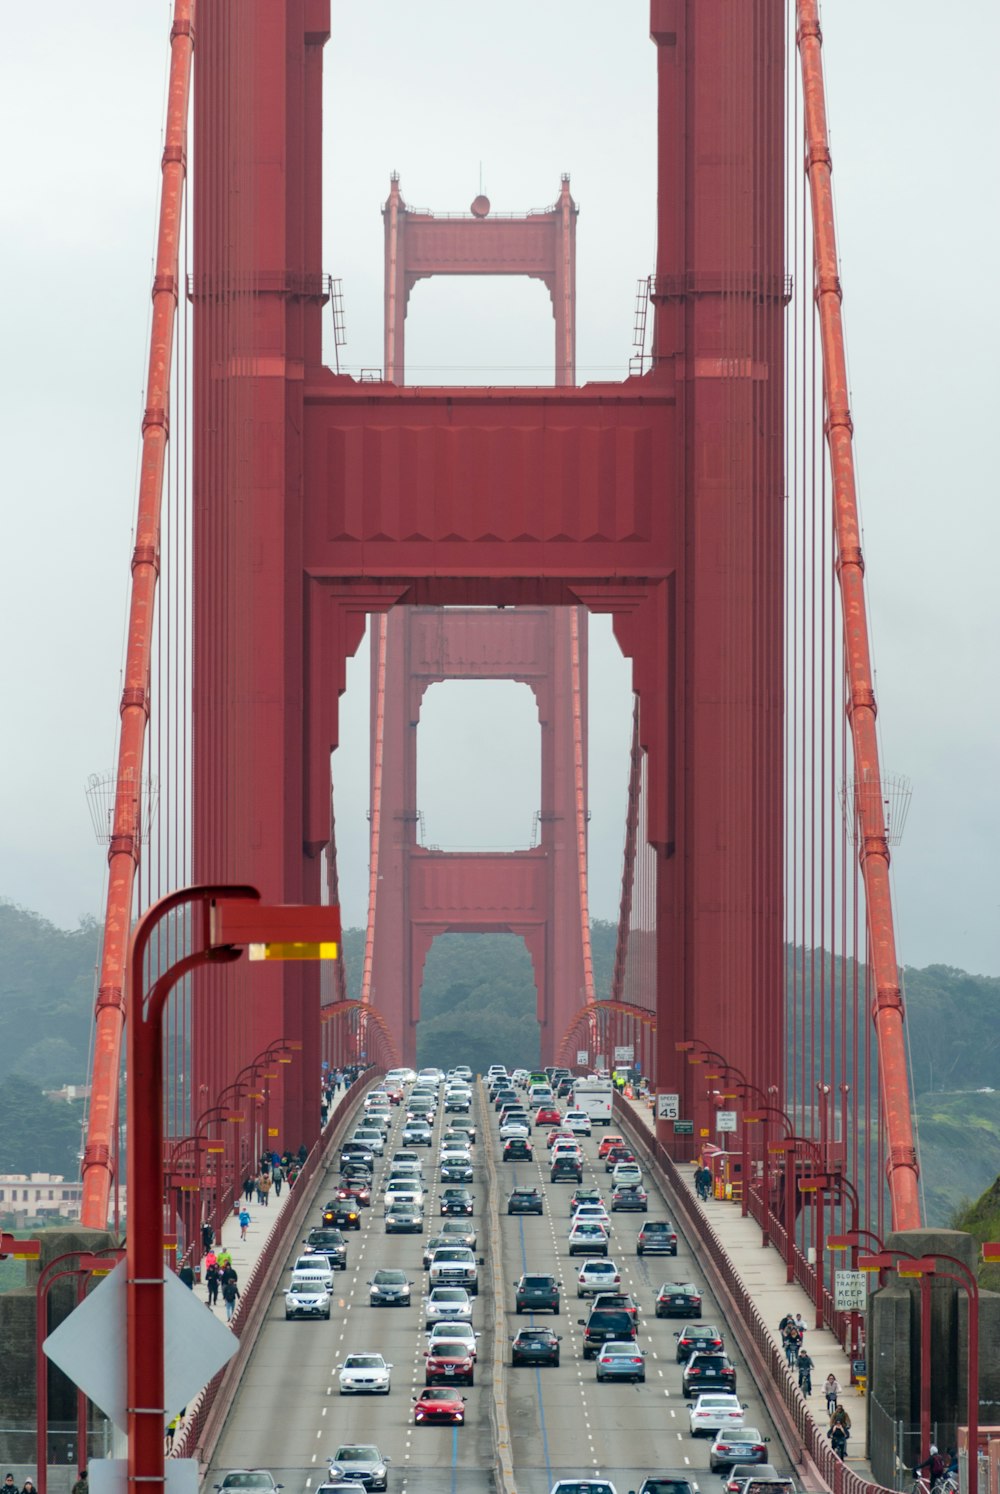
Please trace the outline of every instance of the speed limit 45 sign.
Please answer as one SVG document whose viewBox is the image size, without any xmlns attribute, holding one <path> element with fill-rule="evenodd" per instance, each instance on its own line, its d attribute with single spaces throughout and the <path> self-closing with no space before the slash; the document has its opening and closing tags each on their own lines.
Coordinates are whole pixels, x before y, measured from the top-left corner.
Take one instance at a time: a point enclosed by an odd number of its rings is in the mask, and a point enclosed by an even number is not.
<svg viewBox="0 0 1000 1494">
<path fill-rule="evenodd" d="M 679 1116 L 679 1094 L 664 1094 L 657 1095 L 657 1118 L 663 1120 L 676 1120 Z"/>
</svg>

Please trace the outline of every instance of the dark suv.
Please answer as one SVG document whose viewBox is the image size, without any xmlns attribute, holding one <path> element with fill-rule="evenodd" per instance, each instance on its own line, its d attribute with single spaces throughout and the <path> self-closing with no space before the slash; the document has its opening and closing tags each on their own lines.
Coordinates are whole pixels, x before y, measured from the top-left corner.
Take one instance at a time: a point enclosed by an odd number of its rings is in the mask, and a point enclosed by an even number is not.
<svg viewBox="0 0 1000 1494">
<path fill-rule="evenodd" d="M 656 1317 L 700 1317 L 702 1298 L 695 1284 L 666 1281 L 662 1284 L 657 1295 L 655 1309 Z"/>
<path fill-rule="evenodd" d="M 645 1254 L 662 1253 L 677 1256 L 678 1244 L 676 1232 L 670 1222 L 659 1220 L 652 1220 L 644 1223 L 637 1237 L 636 1252 L 639 1257 Z"/>
<path fill-rule="evenodd" d="M 517 1314 L 527 1311 L 549 1310 L 556 1314 L 560 1313 L 560 1287 L 558 1281 L 554 1276 L 546 1274 L 524 1274 L 515 1284 L 515 1305 Z"/>
<path fill-rule="evenodd" d="M 703 1353 L 716 1354 L 724 1351 L 724 1343 L 722 1335 L 713 1325 L 702 1323 L 688 1325 L 683 1331 L 674 1332 L 677 1339 L 676 1358 L 678 1363 L 685 1363 L 694 1353 Z"/>
<path fill-rule="evenodd" d="M 578 1183 L 582 1182 L 582 1163 L 570 1154 L 556 1158 L 552 1163 L 550 1170 L 550 1182 L 574 1181 Z"/>
<path fill-rule="evenodd" d="M 682 1375 L 682 1393 L 685 1397 L 698 1395 L 703 1391 L 724 1391 L 736 1393 L 736 1369 L 727 1355 L 721 1352 L 709 1353 L 697 1352 L 688 1359 Z"/>
<path fill-rule="evenodd" d="M 579 1323 L 584 1329 L 583 1342 L 583 1359 L 592 1359 L 608 1341 L 635 1341 L 637 1337 L 636 1323 L 630 1313 L 621 1309 L 593 1309 L 586 1320 L 580 1318 Z"/>
</svg>

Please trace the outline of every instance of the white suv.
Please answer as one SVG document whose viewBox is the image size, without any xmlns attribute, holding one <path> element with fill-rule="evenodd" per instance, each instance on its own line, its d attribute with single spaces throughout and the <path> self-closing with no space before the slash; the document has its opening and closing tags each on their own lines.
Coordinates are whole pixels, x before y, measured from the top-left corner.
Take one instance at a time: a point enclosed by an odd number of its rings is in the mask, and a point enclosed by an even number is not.
<svg viewBox="0 0 1000 1494">
<path fill-rule="evenodd" d="M 618 1289 L 621 1282 L 620 1272 L 614 1261 L 607 1259 L 585 1261 L 580 1267 L 577 1280 L 577 1298 Z"/>
<path fill-rule="evenodd" d="M 592 1131 L 590 1118 L 584 1111 L 576 1110 L 571 1110 L 566 1112 L 563 1120 L 563 1124 L 567 1130 L 571 1131 L 578 1135 L 590 1136 Z"/>
</svg>

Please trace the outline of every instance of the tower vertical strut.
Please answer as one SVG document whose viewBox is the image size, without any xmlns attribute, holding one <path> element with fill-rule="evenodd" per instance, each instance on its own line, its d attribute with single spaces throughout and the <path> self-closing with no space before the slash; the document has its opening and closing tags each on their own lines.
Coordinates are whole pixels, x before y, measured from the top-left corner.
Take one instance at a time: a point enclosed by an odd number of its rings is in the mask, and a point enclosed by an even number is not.
<svg viewBox="0 0 1000 1494">
<path fill-rule="evenodd" d="M 827 436 L 832 471 L 837 550 L 837 573 L 840 585 L 849 689 L 847 707 L 854 752 L 856 793 L 853 812 L 860 826 L 860 853 L 875 989 L 873 1017 L 878 1039 L 882 1101 L 888 1135 L 887 1172 L 894 1230 L 919 1228 L 921 1221 L 917 1162 L 910 1108 L 902 996 L 900 992 L 889 869 L 890 859 L 881 793 L 861 792 L 860 785 L 881 782 L 867 614 L 842 313 L 822 57 L 822 40 L 817 0 L 797 0 L 797 39 L 802 74 L 807 152 L 806 166 L 812 209 L 815 284 L 814 291 L 820 319 Z"/>
</svg>

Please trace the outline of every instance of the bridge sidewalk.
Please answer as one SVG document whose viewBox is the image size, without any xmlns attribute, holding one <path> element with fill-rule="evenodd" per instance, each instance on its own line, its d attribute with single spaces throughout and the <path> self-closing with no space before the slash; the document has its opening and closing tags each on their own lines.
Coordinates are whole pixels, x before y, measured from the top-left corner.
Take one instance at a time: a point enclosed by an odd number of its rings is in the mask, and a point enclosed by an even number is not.
<svg viewBox="0 0 1000 1494">
<path fill-rule="evenodd" d="M 809 1325 L 815 1322 L 815 1308 L 804 1289 L 797 1283 L 787 1283 L 785 1262 L 774 1246 L 762 1246 L 760 1226 L 749 1216 L 743 1218 L 739 1205 L 726 1200 L 697 1201 L 692 1169 L 683 1171 L 684 1181 L 696 1206 L 703 1209 L 767 1324 L 775 1344 L 780 1348 L 782 1339 L 776 1325 L 788 1312 L 799 1313 Z M 812 1374 L 813 1394 L 807 1398 L 813 1416 L 821 1427 L 827 1422 L 822 1385 L 832 1371 L 841 1386 L 841 1401 L 852 1420 L 846 1463 L 860 1476 L 871 1481 L 871 1467 L 863 1452 L 867 1445 L 867 1398 L 850 1385 L 851 1362 L 838 1340 L 829 1330 L 811 1327 L 806 1335 L 807 1349 L 816 1366 Z M 645 1101 L 623 1101 L 638 1126 L 652 1137 L 654 1129 L 651 1113 Z"/>
</svg>

